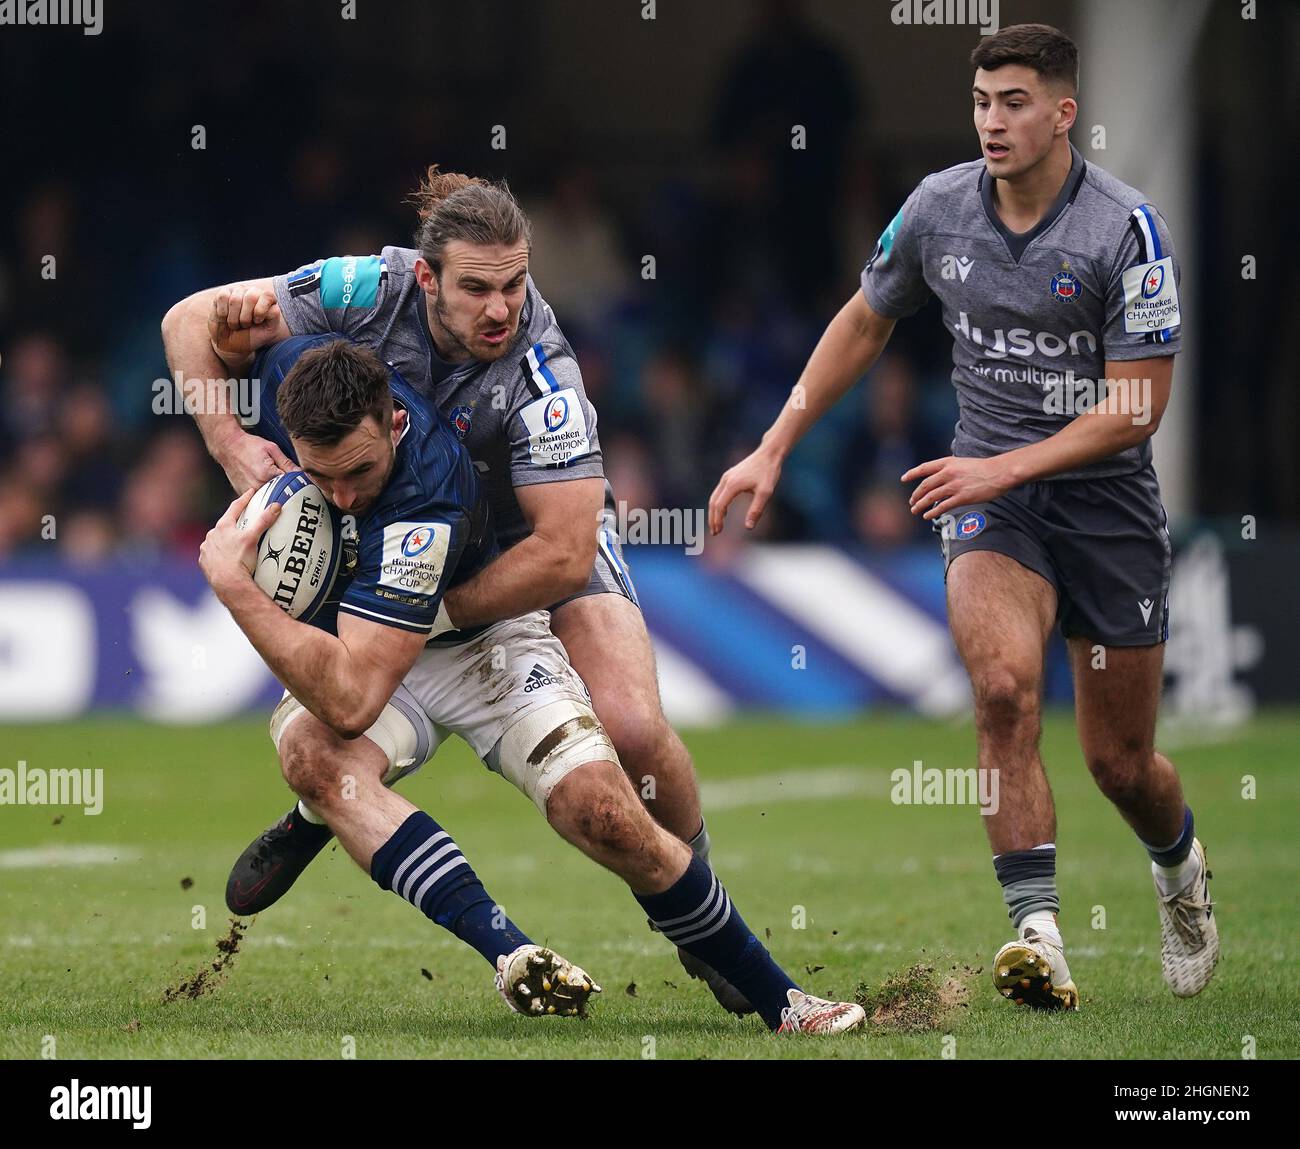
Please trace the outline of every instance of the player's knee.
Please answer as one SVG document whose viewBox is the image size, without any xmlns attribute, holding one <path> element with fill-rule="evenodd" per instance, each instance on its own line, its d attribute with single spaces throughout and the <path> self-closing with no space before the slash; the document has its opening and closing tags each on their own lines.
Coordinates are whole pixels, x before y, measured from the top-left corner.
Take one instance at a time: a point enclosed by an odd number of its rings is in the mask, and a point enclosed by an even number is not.
<svg viewBox="0 0 1300 1149">
<path fill-rule="evenodd" d="M 1001 662 L 984 668 L 972 675 L 972 682 L 977 722 L 982 730 L 995 733 L 1031 732 L 1037 728 L 1039 705 L 1039 682 L 1037 674 L 1012 662 Z"/>
<path fill-rule="evenodd" d="M 603 855 L 623 856 L 636 854 L 645 848 L 647 835 L 645 823 L 648 817 L 637 801 L 620 769 L 614 763 L 591 763 L 570 773 L 551 792 L 547 805 L 547 820 L 565 838 L 587 851 Z"/>
<path fill-rule="evenodd" d="M 291 789 L 307 803 L 317 809 L 327 808 L 341 792 L 339 764 L 324 745 L 311 739 L 286 737 L 281 743 L 280 754 L 282 774 Z"/>
<path fill-rule="evenodd" d="M 1125 807 L 1145 792 L 1148 769 L 1155 759 L 1150 745 L 1133 740 L 1085 750 L 1085 761 L 1097 786 L 1107 798 L 1121 807 Z"/>
<path fill-rule="evenodd" d="M 611 697 L 608 701 L 603 700 L 599 712 L 601 720 L 625 770 L 634 779 L 665 756 L 672 734 L 657 698 L 649 699 L 628 694 Z"/>
</svg>

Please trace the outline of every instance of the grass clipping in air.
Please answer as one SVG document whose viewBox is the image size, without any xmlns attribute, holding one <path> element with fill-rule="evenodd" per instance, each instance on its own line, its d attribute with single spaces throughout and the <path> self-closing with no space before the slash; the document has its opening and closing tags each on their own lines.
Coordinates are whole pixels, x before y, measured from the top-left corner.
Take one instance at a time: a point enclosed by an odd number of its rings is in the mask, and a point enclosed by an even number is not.
<svg viewBox="0 0 1300 1149">
<path fill-rule="evenodd" d="M 933 965 L 919 963 L 888 975 L 877 988 L 862 981 L 855 991 L 854 1000 L 865 1009 L 869 1024 L 880 1029 L 900 1033 L 919 1033 L 941 1028 L 953 1010 L 968 1007 L 969 980 L 982 971 L 966 965 L 953 967 L 954 972 L 940 980 Z"/>
</svg>

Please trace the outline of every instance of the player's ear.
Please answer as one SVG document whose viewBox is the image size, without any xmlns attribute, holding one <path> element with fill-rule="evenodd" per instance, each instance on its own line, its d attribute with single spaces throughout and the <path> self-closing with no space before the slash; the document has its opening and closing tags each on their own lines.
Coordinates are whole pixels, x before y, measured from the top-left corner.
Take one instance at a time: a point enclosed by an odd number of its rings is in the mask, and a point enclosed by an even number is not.
<svg viewBox="0 0 1300 1149">
<path fill-rule="evenodd" d="M 430 264 L 421 256 L 415 261 L 415 273 L 418 285 L 431 299 L 436 299 L 438 294 L 438 282 L 437 277 Z"/>
<path fill-rule="evenodd" d="M 393 411 L 391 431 L 393 444 L 395 446 L 406 426 L 407 420 L 407 412 L 404 408 L 395 406 Z"/>
<path fill-rule="evenodd" d="M 1071 95 L 1065 95 L 1058 103 L 1058 112 L 1057 131 L 1063 133 L 1068 132 L 1077 120 L 1078 108 L 1077 100 Z"/>
</svg>

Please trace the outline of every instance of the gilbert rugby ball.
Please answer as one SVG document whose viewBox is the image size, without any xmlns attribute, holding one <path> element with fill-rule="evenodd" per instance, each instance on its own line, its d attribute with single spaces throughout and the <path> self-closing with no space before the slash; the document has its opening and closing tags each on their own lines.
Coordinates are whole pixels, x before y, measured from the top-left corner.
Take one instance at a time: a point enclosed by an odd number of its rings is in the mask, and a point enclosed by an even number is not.
<svg viewBox="0 0 1300 1149">
<path fill-rule="evenodd" d="M 254 582 L 279 606 L 294 619 L 310 620 L 328 596 L 337 574 L 340 543 L 330 509 L 320 490 L 300 470 L 272 478 L 253 495 L 237 524 L 242 531 L 271 503 L 278 502 L 282 507 L 280 514 L 259 540 L 252 573 Z"/>
</svg>

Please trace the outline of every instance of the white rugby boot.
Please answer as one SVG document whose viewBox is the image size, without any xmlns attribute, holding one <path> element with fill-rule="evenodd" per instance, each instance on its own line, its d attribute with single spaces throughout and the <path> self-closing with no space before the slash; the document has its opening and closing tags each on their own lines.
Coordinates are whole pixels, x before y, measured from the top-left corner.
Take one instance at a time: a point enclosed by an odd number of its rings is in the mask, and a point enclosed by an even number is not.
<svg viewBox="0 0 1300 1149">
<path fill-rule="evenodd" d="M 590 998 L 602 991 L 585 971 L 551 950 L 534 944 L 526 944 L 497 959 L 496 987 L 507 1004 L 514 1012 L 528 1016 L 586 1016 Z"/>
<path fill-rule="evenodd" d="M 993 959 L 992 975 L 994 984 L 1002 996 L 1014 1002 L 1043 1010 L 1078 1010 L 1080 1002 L 1078 991 L 1070 975 L 1063 947 L 1031 927 L 1023 927 L 1019 938 L 1002 946 Z"/>
<path fill-rule="evenodd" d="M 782 1011 L 783 1021 L 776 1033 L 787 1033 L 832 1034 L 857 1029 L 865 1023 L 866 1015 L 862 1006 L 854 1003 L 835 1002 L 813 996 L 797 989 L 792 988 L 787 991 L 788 1007 Z"/>
<path fill-rule="evenodd" d="M 1161 928 L 1161 956 L 1164 981 L 1176 996 L 1185 998 L 1195 996 L 1203 990 L 1210 980 L 1219 956 L 1219 935 L 1207 884 L 1211 877 L 1203 845 L 1194 837 L 1191 852 L 1198 864 L 1194 876 L 1179 890 L 1166 894 L 1156 864 L 1152 865 L 1157 894 Z"/>
</svg>

